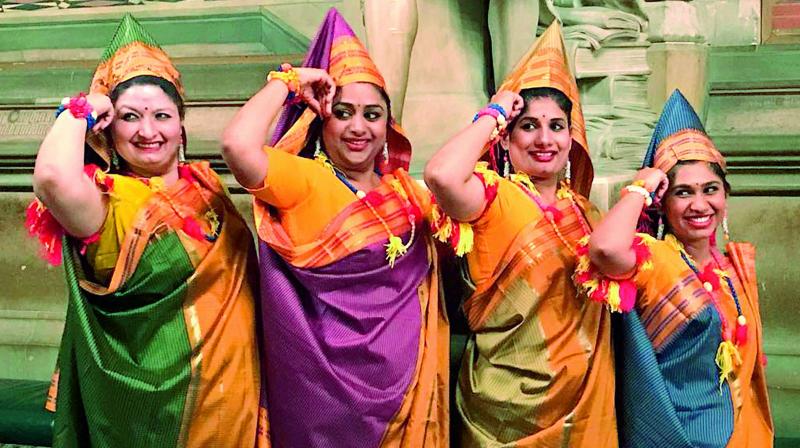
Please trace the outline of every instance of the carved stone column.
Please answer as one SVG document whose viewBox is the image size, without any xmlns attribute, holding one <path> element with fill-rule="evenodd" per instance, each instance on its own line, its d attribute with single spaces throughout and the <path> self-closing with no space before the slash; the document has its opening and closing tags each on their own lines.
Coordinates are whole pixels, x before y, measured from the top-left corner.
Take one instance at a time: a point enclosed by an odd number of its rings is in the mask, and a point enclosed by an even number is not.
<svg viewBox="0 0 800 448">
<path fill-rule="evenodd" d="M 488 10 L 488 27 L 490 32 L 492 47 L 492 57 L 495 87 L 499 87 L 507 74 L 513 69 L 514 65 L 532 45 L 536 38 L 539 15 L 539 0 L 490 0 Z"/>
<path fill-rule="evenodd" d="M 387 91 L 392 102 L 392 113 L 397 121 L 401 121 L 405 100 L 411 54 L 417 33 L 418 19 L 417 5 L 415 0 L 364 0 L 363 5 L 363 14 L 367 40 L 370 55 L 380 70 L 387 83 Z"/>
<path fill-rule="evenodd" d="M 706 93 L 708 48 L 704 34 L 701 29 L 696 6 L 693 2 L 668 0 L 645 4 L 645 10 L 651 20 L 647 38 L 653 43 L 649 49 L 647 57 L 652 73 L 649 80 L 648 99 L 654 112 L 660 112 L 662 106 L 674 89 L 679 88 L 702 118 Z"/>
</svg>

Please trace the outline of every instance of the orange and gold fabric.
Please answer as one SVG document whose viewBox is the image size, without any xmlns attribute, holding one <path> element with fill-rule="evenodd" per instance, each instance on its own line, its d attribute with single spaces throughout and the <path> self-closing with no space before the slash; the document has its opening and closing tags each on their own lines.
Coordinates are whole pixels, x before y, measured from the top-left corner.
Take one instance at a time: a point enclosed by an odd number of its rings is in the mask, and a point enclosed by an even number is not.
<svg viewBox="0 0 800 448">
<path fill-rule="evenodd" d="M 474 232 L 474 248 L 466 257 L 475 292 L 462 305 L 474 335 L 468 344 L 460 372 L 457 405 L 464 422 L 462 446 L 593 447 L 613 447 L 617 445 L 616 421 L 614 414 L 614 378 L 610 339 L 610 318 L 603 306 L 579 296 L 571 280 L 576 257 L 564 246 L 541 211 L 519 186 L 505 179 L 500 179 L 494 199 L 472 225 Z M 554 205 L 564 214 L 558 225 L 563 236 L 575 247 L 584 233 L 569 199 L 561 199 Z M 584 198 L 577 196 L 576 201 L 588 222 L 596 222 L 600 213 Z"/>
</svg>

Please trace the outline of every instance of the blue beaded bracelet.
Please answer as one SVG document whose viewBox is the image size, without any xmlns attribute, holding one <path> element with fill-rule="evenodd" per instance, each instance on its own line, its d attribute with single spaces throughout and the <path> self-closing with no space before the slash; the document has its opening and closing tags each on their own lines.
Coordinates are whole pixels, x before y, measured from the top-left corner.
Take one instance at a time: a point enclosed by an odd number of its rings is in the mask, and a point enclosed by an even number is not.
<svg viewBox="0 0 800 448">
<path fill-rule="evenodd" d="M 504 108 L 498 104 L 496 103 L 489 103 L 487 106 L 488 108 L 496 110 L 507 120 L 508 119 L 508 115 Z"/>
</svg>

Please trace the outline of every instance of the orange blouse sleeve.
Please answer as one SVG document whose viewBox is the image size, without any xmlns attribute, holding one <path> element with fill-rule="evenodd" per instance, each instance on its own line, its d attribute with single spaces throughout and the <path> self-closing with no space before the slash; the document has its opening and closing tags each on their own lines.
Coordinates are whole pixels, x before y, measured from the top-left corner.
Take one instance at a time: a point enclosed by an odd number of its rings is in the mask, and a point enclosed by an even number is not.
<svg viewBox="0 0 800 448">
<path fill-rule="evenodd" d="M 334 175 L 330 169 L 313 160 L 297 156 L 272 148 L 267 148 L 268 172 L 262 187 L 248 190 L 256 198 L 276 208 L 283 228 L 295 244 L 303 244 L 314 240 L 324 229 L 330 221 L 357 197 Z"/>
<path fill-rule="evenodd" d="M 508 249 L 519 233 L 526 225 L 539 219 L 537 210 L 524 202 L 529 200 L 519 188 L 508 180 L 501 178 L 497 184 L 496 194 L 487 205 L 481 215 L 471 223 L 474 234 L 473 250 L 467 255 L 468 264 L 473 282 L 477 285 L 490 278 Z"/>
</svg>

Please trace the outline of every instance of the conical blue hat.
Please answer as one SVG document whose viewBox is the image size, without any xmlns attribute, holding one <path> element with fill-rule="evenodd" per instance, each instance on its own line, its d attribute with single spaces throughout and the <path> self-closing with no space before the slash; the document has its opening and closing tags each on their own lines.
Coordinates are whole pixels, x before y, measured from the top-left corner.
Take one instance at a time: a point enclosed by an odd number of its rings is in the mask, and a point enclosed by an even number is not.
<svg viewBox="0 0 800 448">
<path fill-rule="evenodd" d="M 655 162 L 656 152 L 659 146 L 668 138 L 682 131 L 689 130 L 695 130 L 707 137 L 706 132 L 699 117 L 689 102 L 679 90 L 675 89 L 665 104 L 655 128 L 647 151 L 643 160 L 642 167 L 653 167 Z"/>
</svg>

